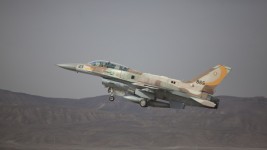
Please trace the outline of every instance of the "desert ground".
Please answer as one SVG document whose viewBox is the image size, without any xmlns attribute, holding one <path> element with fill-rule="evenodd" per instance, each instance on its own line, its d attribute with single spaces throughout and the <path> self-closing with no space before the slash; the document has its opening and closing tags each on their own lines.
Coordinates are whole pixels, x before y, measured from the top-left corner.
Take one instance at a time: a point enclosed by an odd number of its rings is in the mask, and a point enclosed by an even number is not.
<svg viewBox="0 0 267 150">
<path fill-rule="evenodd" d="M 49 98 L 14 92 L 4 90 L 0 90 L 0 149 L 15 150 L 29 150 L 33 149 L 44 150 L 82 150 L 93 149 L 104 150 L 109 149 L 113 150 L 122 149 L 136 150 L 138 149 L 191 150 L 222 150 L 226 149 L 231 150 L 258 150 L 267 149 L 267 99 L 263 97 L 255 97 L 245 98 L 225 96 L 219 96 L 221 102 L 218 110 L 212 109 L 192 107 L 188 107 L 180 110 L 161 108 L 143 108 L 122 98 L 117 97 L 114 102 L 108 101 L 108 96 L 101 96 L 89 98 L 78 99 L 56 98 Z"/>
</svg>

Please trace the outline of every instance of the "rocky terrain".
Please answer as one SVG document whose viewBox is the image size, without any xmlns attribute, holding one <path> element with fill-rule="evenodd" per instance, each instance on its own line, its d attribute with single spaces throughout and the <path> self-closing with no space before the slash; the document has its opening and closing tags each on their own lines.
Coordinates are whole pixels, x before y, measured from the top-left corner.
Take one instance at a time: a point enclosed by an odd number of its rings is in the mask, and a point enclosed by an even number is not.
<svg viewBox="0 0 267 150">
<path fill-rule="evenodd" d="M 159 108 L 143 108 L 124 99 L 118 97 L 114 102 L 109 102 L 107 96 L 79 99 L 70 99 L 48 98 L 13 92 L 0 90 L 0 149 L 17 150 L 27 150 L 36 149 L 40 150 L 55 149 L 65 150 L 70 149 L 80 150 L 87 149 L 182 149 L 210 149 L 214 150 L 231 149 L 267 149 L 267 99 L 263 97 L 244 98 L 224 96 L 220 96 L 221 102 L 218 110 L 202 108 L 187 107 L 183 110 L 179 110 Z"/>
</svg>

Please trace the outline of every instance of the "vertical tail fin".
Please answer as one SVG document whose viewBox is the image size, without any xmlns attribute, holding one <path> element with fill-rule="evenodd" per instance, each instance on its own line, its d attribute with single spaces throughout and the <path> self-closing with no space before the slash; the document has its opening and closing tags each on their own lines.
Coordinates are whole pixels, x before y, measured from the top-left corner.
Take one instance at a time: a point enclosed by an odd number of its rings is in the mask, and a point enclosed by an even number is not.
<svg viewBox="0 0 267 150">
<path fill-rule="evenodd" d="M 214 89 L 218 86 L 231 70 L 231 68 L 226 66 L 221 65 L 217 65 L 209 70 L 198 77 L 190 81 L 189 82 L 194 89 L 199 91 L 204 92 L 211 94 L 214 94 Z"/>
</svg>

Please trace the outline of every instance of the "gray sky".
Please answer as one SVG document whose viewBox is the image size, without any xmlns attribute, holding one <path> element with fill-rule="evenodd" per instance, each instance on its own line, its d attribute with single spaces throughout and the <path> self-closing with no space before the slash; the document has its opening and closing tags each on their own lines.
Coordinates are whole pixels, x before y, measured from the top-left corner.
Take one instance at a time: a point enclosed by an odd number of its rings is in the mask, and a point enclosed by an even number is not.
<svg viewBox="0 0 267 150">
<path fill-rule="evenodd" d="M 45 0 L 0 0 L 0 88 L 10 90 L 50 97 L 57 97 L 80 98 L 108 94 L 101 84 L 101 78 L 83 74 L 79 74 L 58 68 L 55 64 L 62 63 L 86 62 L 98 59 L 113 61 L 141 71 L 170 77 L 182 80 L 188 80 L 218 64 L 223 64 L 232 67 L 232 71 L 217 89 L 216 95 L 246 96 L 267 96 L 266 74 L 267 70 L 267 8 L 267 1 L 253 0 L 249 1 L 241 0 L 220 0 L 172 1 L 164 0 L 160 1 L 154 0 L 120 0 L 93 1 L 81 0 Z"/>
</svg>

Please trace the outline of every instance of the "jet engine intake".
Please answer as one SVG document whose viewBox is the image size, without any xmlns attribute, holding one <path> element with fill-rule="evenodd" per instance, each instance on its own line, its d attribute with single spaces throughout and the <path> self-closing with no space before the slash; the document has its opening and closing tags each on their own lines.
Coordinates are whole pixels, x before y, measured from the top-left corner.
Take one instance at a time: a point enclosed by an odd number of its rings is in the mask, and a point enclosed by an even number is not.
<svg viewBox="0 0 267 150">
<path fill-rule="evenodd" d="M 109 87 L 119 89 L 125 89 L 123 90 L 128 89 L 129 89 L 129 86 L 123 83 L 118 82 L 106 79 L 102 79 L 102 83 L 105 87 Z"/>
<path fill-rule="evenodd" d="M 126 84 L 114 81 L 106 79 L 102 79 L 102 84 L 106 87 L 112 88 L 112 89 L 120 92 L 120 94 L 123 90 L 124 93 L 128 93 L 133 94 L 134 92 L 135 91 L 131 90 L 131 88 Z"/>
</svg>

